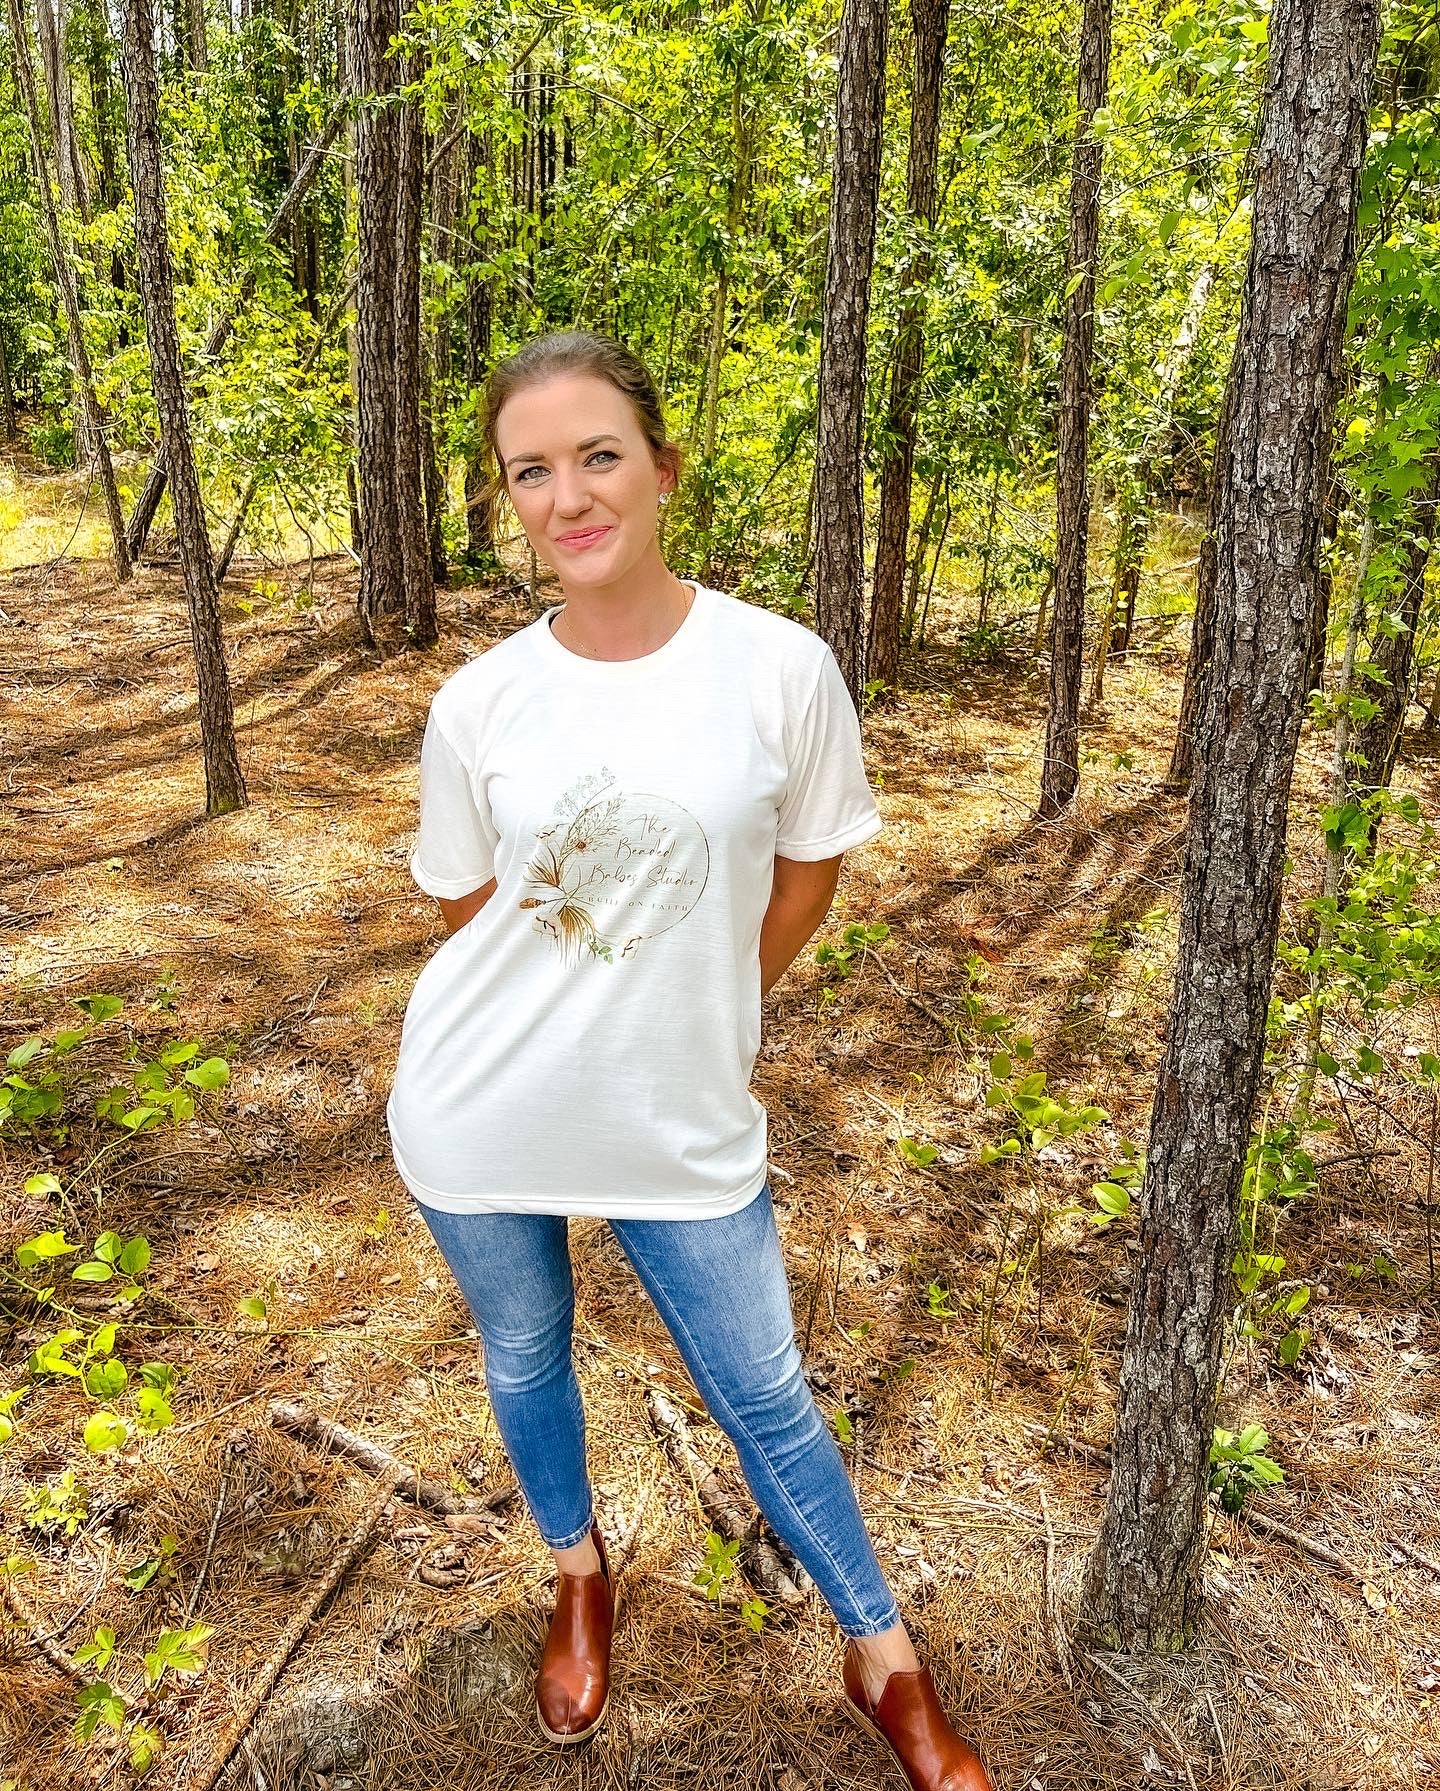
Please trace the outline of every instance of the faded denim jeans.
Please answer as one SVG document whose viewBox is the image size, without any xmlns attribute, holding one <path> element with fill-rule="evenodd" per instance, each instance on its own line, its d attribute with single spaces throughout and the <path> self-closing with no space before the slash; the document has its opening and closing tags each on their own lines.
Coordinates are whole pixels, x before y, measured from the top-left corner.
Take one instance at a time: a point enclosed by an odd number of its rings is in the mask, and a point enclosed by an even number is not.
<svg viewBox="0 0 1440 1791">
<path fill-rule="evenodd" d="M 765 1518 L 809 1573 L 846 1636 L 877 1635 L 900 1620 L 896 1602 L 881 1569 L 843 1462 L 804 1377 L 768 1180 L 754 1198 L 734 1214 L 693 1220 L 607 1220 L 665 1323 L 709 1411 L 734 1444 L 748 1485 Z M 585 1451 L 585 1419 L 572 1355 L 573 1287 L 566 1216 L 525 1213 L 456 1214 L 419 1207 L 464 1296 L 482 1340 L 487 1388 L 498 1427 L 533 1518 L 549 1547 L 566 1549 L 588 1536 L 594 1512 Z"/>
</svg>

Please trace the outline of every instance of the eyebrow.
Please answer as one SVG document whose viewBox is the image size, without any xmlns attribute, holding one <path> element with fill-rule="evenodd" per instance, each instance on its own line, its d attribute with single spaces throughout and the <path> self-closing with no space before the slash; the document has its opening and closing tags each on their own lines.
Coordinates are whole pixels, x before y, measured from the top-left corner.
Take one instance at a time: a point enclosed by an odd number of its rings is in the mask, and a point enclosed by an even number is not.
<svg viewBox="0 0 1440 1791">
<path fill-rule="evenodd" d="M 611 441 L 620 442 L 621 438 L 613 434 L 601 434 L 577 443 L 577 452 L 583 452 L 602 442 Z M 542 461 L 546 458 L 542 453 L 529 452 L 511 457 L 505 464 L 507 470 L 523 463 Z"/>
</svg>

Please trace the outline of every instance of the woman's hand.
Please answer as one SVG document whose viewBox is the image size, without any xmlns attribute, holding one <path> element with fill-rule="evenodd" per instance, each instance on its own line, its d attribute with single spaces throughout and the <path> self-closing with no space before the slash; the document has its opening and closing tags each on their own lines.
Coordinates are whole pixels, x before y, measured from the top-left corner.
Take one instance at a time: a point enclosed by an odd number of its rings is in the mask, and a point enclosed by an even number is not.
<svg viewBox="0 0 1440 1791">
<path fill-rule="evenodd" d="M 493 878 L 483 885 L 464 896 L 456 898 L 435 897 L 448 932 L 451 936 L 467 923 L 484 905 L 497 888 L 497 879 Z"/>
<path fill-rule="evenodd" d="M 776 856 L 771 897 L 762 924 L 759 947 L 762 998 L 766 996 L 824 920 L 835 896 L 843 855 L 816 861 L 795 861 Z"/>
</svg>

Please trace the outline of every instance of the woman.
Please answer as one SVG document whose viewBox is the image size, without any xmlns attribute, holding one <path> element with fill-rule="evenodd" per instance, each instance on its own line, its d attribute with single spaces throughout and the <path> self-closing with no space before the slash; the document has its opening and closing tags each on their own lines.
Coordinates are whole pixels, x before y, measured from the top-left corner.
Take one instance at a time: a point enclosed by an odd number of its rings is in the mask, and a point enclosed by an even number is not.
<svg viewBox="0 0 1440 1791">
<path fill-rule="evenodd" d="M 495 1418 L 530 1510 L 557 1563 L 557 1601 L 535 1684 L 539 1725 L 555 1743 L 592 1734 L 606 1709 L 614 1607 L 609 1564 L 586 1473 L 584 1414 L 571 1356 L 573 1295 L 566 1216 L 604 1215 L 738 1455 L 757 1504 L 823 1593 L 847 1638 L 842 1673 L 846 1709 L 893 1747 L 917 1791 L 979 1791 L 990 1782 L 977 1756 L 948 1724 L 885 1581 L 838 1452 L 804 1380 L 767 1178 L 766 1115 L 747 1087 L 760 1039 L 760 1002 L 821 923 L 833 899 L 843 851 L 874 836 L 881 823 L 863 767 L 856 715 L 830 648 L 803 626 L 671 573 L 657 543 L 657 511 L 676 487 L 679 465 L 649 373 L 624 346 L 586 332 L 559 332 L 534 341 L 496 368 L 486 394 L 484 434 L 498 466 L 487 497 L 508 496 L 537 555 L 555 569 L 566 600 L 457 671 L 434 696 L 422 748 L 420 821 L 411 874 L 437 900 L 451 934 L 420 974 L 407 1011 L 388 1116 L 396 1164 L 475 1316 Z"/>
</svg>

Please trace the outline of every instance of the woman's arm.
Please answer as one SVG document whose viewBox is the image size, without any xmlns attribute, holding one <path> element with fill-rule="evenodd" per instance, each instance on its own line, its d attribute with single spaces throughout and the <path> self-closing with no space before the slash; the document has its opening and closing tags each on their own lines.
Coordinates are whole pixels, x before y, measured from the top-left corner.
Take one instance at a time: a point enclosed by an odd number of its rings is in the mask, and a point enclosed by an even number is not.
<svg viewBox="0 0 1440 1791">
<path fill-rule="evenodd" d="M 776 856 L 771 896 L 762 924 L 759 947 L 762 997 L 767 995 L 822 923 L 831 906 L 838 882 L 843 855 L 815 861 L 795 861 Z"/>
<path fill-rule="evenodd" d="M 468 922 L 486 903 L 497 887 L 497 880 L 492 877 L 489 881 L 464 896 L 456 898 L 435 897 L 448 931 L 452 935 Z"/>
</svg>

